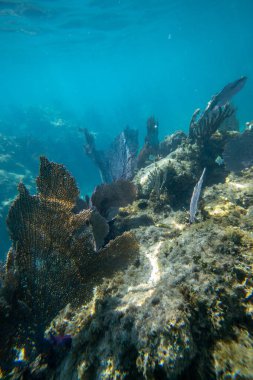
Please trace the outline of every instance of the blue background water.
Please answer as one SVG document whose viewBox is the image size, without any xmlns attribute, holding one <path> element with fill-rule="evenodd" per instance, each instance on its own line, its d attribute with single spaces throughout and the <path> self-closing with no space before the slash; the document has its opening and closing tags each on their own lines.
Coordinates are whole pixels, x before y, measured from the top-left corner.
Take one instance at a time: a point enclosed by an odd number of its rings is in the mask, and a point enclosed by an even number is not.
<svg viewBox="0 0 253 380">
<path fill-rule="evenodd" d="M 3 133 L 13 135 L 34 136 L 46 144 L 54 146 L 55 141 L 61 142 L 51 153 L 49 158 L 66 164 L 77 179 L 82 193 L 89 192 L 100 180 L 97 170 L 82 152 L 82 137 L 78 132 L 78 127 L 87 127 L 96 134 L 98 145 L 103 146 L 127 125 L 140 130 L 140 142 L 144 137 L 146 120 L 151 115 L 155 115 L 160 124 L 160 138 L 179 129 L 187 130 L 192 113 L 198 107 L 204 107 L 209 99 L 226 84 L 245 74 L 249 79 L 243 91 L 234 98 L 241 127 L 253 117 L 252 101 L 253 89 L 253 31 L 252 24 L 253 0 L 212 0 L 208 1 L 194 0 L 125 0 L 15 1 L 0 1 L 0 85 L 0 114 L 2 120 L 8 110 L 8 117 L 13 121 Z M 18 119 L 20 110 L 31 106 L 61 110 L 74 122 L 66 128 L 51 126 L 46 128 L 37 123 L 24 126 Z M 76 155 L 81 158 L 77 161 L 72 158 Z"/>
</svg>

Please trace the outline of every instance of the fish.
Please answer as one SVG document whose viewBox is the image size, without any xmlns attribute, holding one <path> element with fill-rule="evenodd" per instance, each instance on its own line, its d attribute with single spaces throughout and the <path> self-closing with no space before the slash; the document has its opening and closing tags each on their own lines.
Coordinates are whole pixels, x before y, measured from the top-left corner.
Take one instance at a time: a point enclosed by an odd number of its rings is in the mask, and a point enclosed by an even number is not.
<svg viewBox="0 0 253 380">
<path fill-rule="evenodd" d="M 219 166 L 224 165 L 224 160 L 221 156 L 217 156 L 216 160 L 215 158 L 215 163 L 219 165 Z"/>
<path fill-rule="evenodd" d="M 253 119 L 252 121 L 246 122 L 245 125 L 247 130 L 253 130 Z"/>
<path fill-rule="evenodd" d="M 194 223 L 198 207 L 198 203 L 202 187 L 203 183 L 204 176 L 206 171 L 206 168 L 204 168 L 200 178 L 196 185 L 195 186 L 192 195 L 190 203 L 190 216 L 189 220 L 190 224 Z"/>
<path fill-rule="evenodd" d="M 242 77 L 232 82 L 227 84 L 221 91 L 212 98 L 211 104 L 211 108 L 217 107 L 221 107 L 223 106 L 230 101 L 232 97 L 238 93 L 244 86 L 246 84 L 247 78 L 246 76 L 242 76 Z"/>
</svg>

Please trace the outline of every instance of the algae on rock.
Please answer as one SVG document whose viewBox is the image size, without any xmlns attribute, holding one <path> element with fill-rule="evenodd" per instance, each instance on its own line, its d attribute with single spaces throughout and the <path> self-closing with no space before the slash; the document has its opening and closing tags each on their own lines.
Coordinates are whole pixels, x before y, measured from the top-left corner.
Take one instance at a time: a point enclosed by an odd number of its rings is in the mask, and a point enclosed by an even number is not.
<svg viewBox="0 0 253 380">
<path fill-rule="evenodd" d="M 156 214 L 154 225 L 136 227 L 134 231 L 140 246 L 140 257 L 137 263 L 101 287 L 90 304 L 72 311 L 67 315 L 55 319 L 51 326 L 56 331 L 61 331 L 65 323 L 65 332 L 74 335 L 73 347 L 51 378 L 82 379 L 186 379 L 190 378 L 198 380 L 223 379 L 229 372 L 228 367 L 235 374 L 242 370 L 242 362 L 240 358 L 234 360 L 231 367 L 229 357 L 242 347 L 243 365 L 249 369 L 243 371 L 244 379 L 252 379 L 250 372 L 252 348 L 251 342 L 253 309 L 252 304 L 253 283 L 252 278 L 253 256 L 253 221 L 250 215 L 253 204 L 252 169 L 239 174 L 240 176 L 230 175 L 225 183 L 206 188 L 203 195 L 202 221 L 190 226 L 182 217 L 181 211 L 171 213 L 165 217 L 164 213 Z M 129 218 L 129 214 L 134 211 L 136 217 L 143 210 L 129 206 L 124 209 L 126 222 Z M 229 207 L 226 213 L 219 206 L 226 199 Z M 152 215 L 151 202 L 146 202 L 145 212 Z M 124 212 L 120 223 L 124 225 Z M 166 219 L 167 228 L 163 227 Z"/>
</svg>

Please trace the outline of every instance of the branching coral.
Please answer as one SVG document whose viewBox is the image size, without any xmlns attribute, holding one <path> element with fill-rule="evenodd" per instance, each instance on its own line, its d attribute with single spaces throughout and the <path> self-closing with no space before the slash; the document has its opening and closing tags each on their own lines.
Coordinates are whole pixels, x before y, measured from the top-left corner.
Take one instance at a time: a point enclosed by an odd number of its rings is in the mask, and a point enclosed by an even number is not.
<svg viewBox="0 0 253 380">
<path fill-rule="evenodd" d="M 199 143 L 204 143 L 209 140 L 212 134 L 216 132 L 218 128 L 220 128 L 225 119 L 229 118 L 233 115 L 235 111 L 233 107 L 229 103 L 232 97 L 242 89 L 247 81 L 247 77 L 244 76 L 235 81 L 228 84 L 217 94 L 212 97 L 207 106 L 204 112 L 200 116 L 200 109 L 196 110 L 193 115 L 190 123 L 189 134 L 190 139 Z"/>
<path fill-rule="evenodd" d="M 190 139 L 199 143 L 203 143 L 207 142 L 210 138 L 217 130 L 227 117 L 228 118 L 233 114 L 234 110 L 229 104 L 224 105 L 226 106 L 213 108 L 207 107 L 206 109 L 199 118 L 200 110 L 201 109 L 197 109 L 194 113 L 191 120 L 189 130 L 189 135 Z"/>
</svg>

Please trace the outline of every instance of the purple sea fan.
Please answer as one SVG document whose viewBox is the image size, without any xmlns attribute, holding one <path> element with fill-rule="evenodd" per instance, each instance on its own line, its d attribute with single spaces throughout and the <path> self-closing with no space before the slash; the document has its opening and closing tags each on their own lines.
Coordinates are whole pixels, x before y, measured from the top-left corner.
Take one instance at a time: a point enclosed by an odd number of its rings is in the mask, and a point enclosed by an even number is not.
<svg viewBox="0 0 253 380">
<path fill-rule="evenodd" d="M 130 180 L 134 176 L 134 172 L 136 168 L 136 162 L 138 147 L 138 132 L 135 130 L 128 127 L 117 136 L 111 146 L 111 149 L 107 152 L 109 167 L 110 174 L 112 181 L 116 181 L 122 179 L 126 180 Z"/>
<path fill-rule="evenodd" d="M 100 214 L 109 221 L 117 214 L 119 207 L 124 207 L 133 202 L 136 198 L 136 189 L 135 185 L 131 182 L 126 180 L 121 179 L 110 184 L 103 184 L 96 187 L 91 197 L 92 205 L 96 207 Z"/>
<path fill-rule="evenodd" d="M 206 168 L 204 168 L 200 178 L 196 185 L 195 185 L 191 199 L 190 206 L 190 223 L 194 223 L 196 214 L 197 212 L 199 198 L 203 183 L 203 179 L 205 174 Z"/>
</svg>

